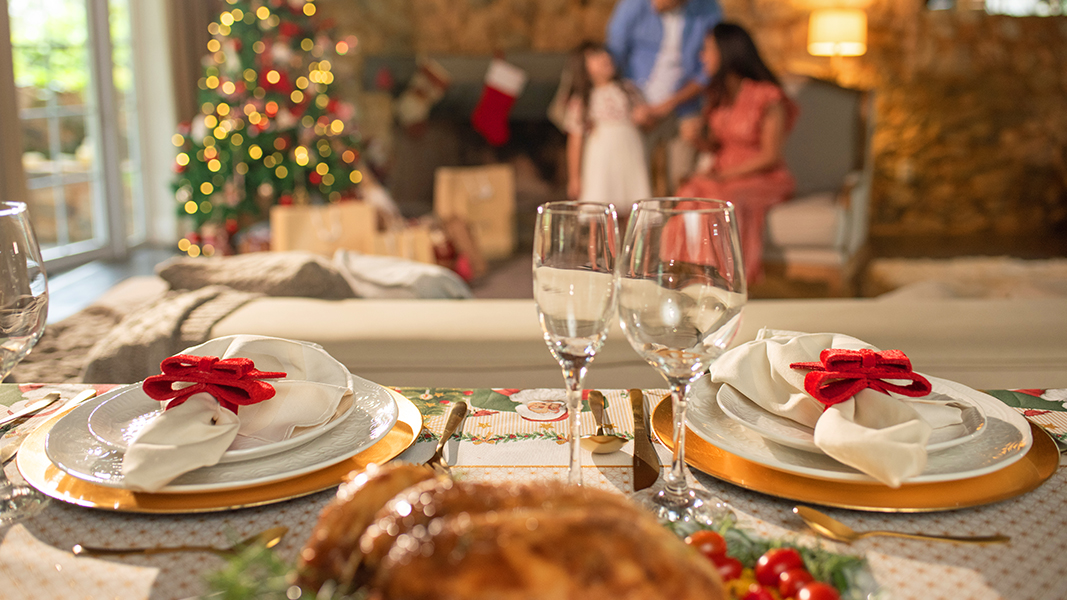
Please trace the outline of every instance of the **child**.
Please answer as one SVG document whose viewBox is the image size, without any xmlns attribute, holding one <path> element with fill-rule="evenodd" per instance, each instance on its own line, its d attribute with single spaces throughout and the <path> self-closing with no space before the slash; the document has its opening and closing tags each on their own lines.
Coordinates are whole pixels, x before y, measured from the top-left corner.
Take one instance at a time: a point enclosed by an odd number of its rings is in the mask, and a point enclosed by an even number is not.
<svg viewBox="0 0 1067 600">
<path fill-rule="evenodd" d="M 573 86 L 566 113 L 565 128 L 567 132 L 568 197 L 584 201 L 615 205 L 620 214 L 628 214 L 633 201 L 648 198 L 651 194 L 642 136 L 635 123 L 647 109 L 635 87 L 620 79 L 610 55 L 603 46 L 586 42 L 579 47 L 572 58 Z"/>
</svg>

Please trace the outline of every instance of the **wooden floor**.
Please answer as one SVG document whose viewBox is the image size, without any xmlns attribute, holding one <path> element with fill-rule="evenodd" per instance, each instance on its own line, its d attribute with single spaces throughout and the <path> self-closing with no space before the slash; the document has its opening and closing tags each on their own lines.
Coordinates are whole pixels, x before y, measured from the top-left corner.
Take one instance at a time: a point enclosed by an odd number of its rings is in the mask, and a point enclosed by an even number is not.
<svg viewBox="0 0 1067 600">
<path fill-rule="evenodd" d="M 156 264 L 176 255 L 176 250 L 152 248 L 142 248 L 133 251 L 127 261 L 95 261 L 68 271 L 49 275 L 49 294 L 48 323 L 55 323 L 83 309 L 117 283 L 132 276 L 153 275 Z"/>
</svg>

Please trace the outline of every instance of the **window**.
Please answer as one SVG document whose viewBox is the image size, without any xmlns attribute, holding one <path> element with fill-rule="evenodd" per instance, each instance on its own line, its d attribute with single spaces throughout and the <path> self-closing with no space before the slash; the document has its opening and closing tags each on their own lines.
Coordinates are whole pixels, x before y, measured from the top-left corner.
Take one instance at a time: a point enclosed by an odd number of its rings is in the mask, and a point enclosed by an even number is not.
<svg viewBox="0 0 1067 600">
<path fill-rule="evenodd" d="M 989 14 L 996 14 L 1021 17 L 1028 16 L 1037 16 L 1041 17 L 1067 15 L 1067 0 L 926 0 L 926 7 L 931 10 L 948 10 L 959 6 L 984 11 Z"/>
<path fill-rule="evenodd" d="M 130 29 L 129 0 L 6 0 L 10 21 L 14 79 L 22 137 L 22 161 L 27 183 L 30 213 L 45 259 L 52 264 L 71 264 L 101 257 L 119 256 L 145 238 L 145 212 L 139 164 Z"/>
<path fill-rule="evenodd" d="M 986 12 L 993 14 L 1001 14 L 1013 16 L 1051 16 L 1067 14 L 1067 1 L 1061 0 L 986 0 L 985 4 Z"/>
</svg>

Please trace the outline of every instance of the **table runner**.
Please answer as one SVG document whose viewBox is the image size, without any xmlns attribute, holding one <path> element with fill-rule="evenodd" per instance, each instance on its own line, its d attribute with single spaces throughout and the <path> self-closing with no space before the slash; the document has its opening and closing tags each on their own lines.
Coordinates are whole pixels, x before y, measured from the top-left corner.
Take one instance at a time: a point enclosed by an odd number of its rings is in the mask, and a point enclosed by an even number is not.
<svg viewBox="0 0 1067 600">
<path fill-rule="evenodd" d="M 737 512 L 742 526 L 765 536 L 793 539 L 867 557 L 876 579 L 892 598 L 1067 598 L 1067 492 L 1067 469 L 1061 467 L 1050 480 L 1029 494 L 997 504 L 965 510 L 924 514 L 879 514 L 827 509 L 828 513 L 857 528 L 879 528 L 977 535 L 996 531 L 1013 537 L 1010 544 L 984 547 L 874 538 L 847 546 L 814 538 L 790 511 L 794 503 L 750 491 L 695 473 L 696 483 L 725 498 Z M 187 598 L 207 592 L 202 575 L 222 566 L 224 561 L 211 555 L 191 553 L 151 557 L 133 556 L 103 559 L 75 558 L 67 550 L 76 542 L 115 546 L 191 544 L 223 545 L 272 525 L 288 525 L 290 533 L 277 548 L 281 557 L 293 561 L 333 492 L 329 491 L 266 507 L 199 515 L 135 515 L 80 508 L 54 501 L 40 516 L 0 532 L 0 587 L 5 598 L 75 597 L 82 598 Z M 462 398 L 472 407 L 458 439 L 446 445 L 446 456 L 457 474 L 477 480 L 545 480 L 566 478 L 566 420 L 557 420 L 553 399 L 562 399 L 562 390 L 398 388 L 422 410 L 426 428 L 400 459 L 419 463 L 431 455 L 449 406 Z M 1067 443 L 1067 390 L 996 390 L 990 392 Z M 583 455 L 585 484 L 625 493 L 632 489 L 629 443 L 618 453 L 594 456 Z M 10 406 L 57 390 L 67 398 L 90 386 L 102 392 L 115 386 L 0 384 L 0 405 Z M 605 390 L 610 418 L 630 438 L 633 430 L 628 398 L 624 390 Z M 592 417 L 587 410 L 582 415 L 584 431 L 592 429 Z M 662 398 L 667 390 L 645 390 L 650 398 Z M 669 461 L 669 451 L 657 444 L 662 462 Z M 9 477 L 19 477 L 13 463 L 5 469 Z"/>
</svg>

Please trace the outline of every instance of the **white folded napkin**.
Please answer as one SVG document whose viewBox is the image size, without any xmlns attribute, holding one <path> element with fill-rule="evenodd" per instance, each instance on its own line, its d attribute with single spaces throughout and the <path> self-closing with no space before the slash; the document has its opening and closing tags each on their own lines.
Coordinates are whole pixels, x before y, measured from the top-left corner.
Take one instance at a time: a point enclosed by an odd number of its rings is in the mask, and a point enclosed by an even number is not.
<svg viewBox="0 0 1067 600">
<path fill-rule="evenodd" d="M 240 407 L 237 415 L 221 406 L 209 393 L 199 393 L 189 397 L 184 403 L 164 411 L 145 426 L 131 442 L 124 456 L 122 470 L 126 488 L 143 491 L 156 491 L 180 475 L 200 467 L 216 464 L 238 435 L 266 443 L 280 442 L 291 437 L 296 428 L 313 427 L 324 424 L 335 414 L 342 398 L 351 392 L 347 369 L 316 344 L 262 336 L 239 335 L 214 339 L 179 353 L 194 356 L 216 356 L 222 359 L 241 357 L 251 359 L 258 371 L 287 373 L 284 378 L 265 380 L 275 388 L 275 396 L 260 403 Z"/>
<path fill-rule="evenodd" d="M 856 350 L 877 348 L 849 336 L 828 333 L 808 334 L 763 329 L 755 339 L 723 354 L 711 368 L 712 381 L 730 385 L 766 410 L 814 428 L 814 443 L 829 456 L 855 468 L 894 488 L 925 469 L 927 458 L 926 446 L 934 427 L 957 427 L 961 421 L 959 410 L 922 399 L 901 398 L 870 389 L 863 390 L 850 399 L 827 408 L 804 390 L 804 378 L 808 371 L 789 368 L 791 363 L 818 362 L 821 351 L 830 348 Z"/>
</svg>

